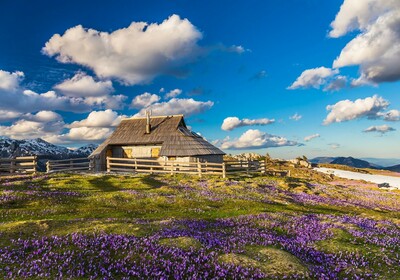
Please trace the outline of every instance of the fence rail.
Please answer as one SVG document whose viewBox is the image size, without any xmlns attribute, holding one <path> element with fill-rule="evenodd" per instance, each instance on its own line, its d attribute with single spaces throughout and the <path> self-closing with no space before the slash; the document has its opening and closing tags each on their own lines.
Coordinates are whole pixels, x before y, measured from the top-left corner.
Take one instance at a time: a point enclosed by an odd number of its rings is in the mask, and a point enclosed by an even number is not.
<svg viewBox="0 0 400 280">
<path fill-rule="evenodd" d="M 27 157 L 5 158 L 0 158 L 0 174 L 4 174 L 23 173 L 36 173 L 37 171 L 37 157 L 35 156 L 27 156 Z"/>
<path fill-rule="evenodd" d="M 92 171 L 94 166 L 92 160 L 87 158 L 74 158 L 70 159 L 58 160 L 53 160 L 47 161 L 46 165 L 46 169 L 47 173 L 58 172 L 63 172 L 88 171 Z"/>
<path fill-rule="evenodd" d="M 228 174 L 243 173 L 263 173 L 284 176 L 289 174 L 288 171 L 268 170 L 265 161 L 231 161 L 220 163 L 198 162 L 161 161 L 156 160 L 132 158 L 133 159 L 107 157 L 107 172 L 126 172 L 149 173 L 168 173 L 172 175 L 181 173 L 198 175 L 200 177 L 205 174 L 221 175 L 224 179 Z"/>
<path fill-rule="evenodd" d="M 107 172 L 144 173 L 179 174 L 189 174 L 201 176 L 204 175 L 218 175 L 224 178 L 229 174 L 252 173 L 261 173 L 279 176 L 285 176 L 290 175 L 289 171 L 281 170 L 272 170 L 268 169 L 265 161 L 227 161 L 222 163 L 200 162 L 166 161 L 149 159 L 131 158 L 121 158 L 107 157 L 106 164 Z M 76 159 L 51 160 L 46 163 L 46 169 L 48 173 L 61 172 L 94 171 L 94 159 L 82 158 L 74 158 Z"/>
<path fill-rule="evenodd" d="M 203 173 L 209 174 L 214 173 L 223 174 L 223 164 L 212 163 L 190 162 L 168 161 L 161 161 L 145 159 L 139 159 L 115 158 L 107 157 L 107 172 L 127 172 L 150 173 L 160 173 L 181 174 L 179 173 L 188 174 L 195 174 L 201 177 Z"/>
</svg>

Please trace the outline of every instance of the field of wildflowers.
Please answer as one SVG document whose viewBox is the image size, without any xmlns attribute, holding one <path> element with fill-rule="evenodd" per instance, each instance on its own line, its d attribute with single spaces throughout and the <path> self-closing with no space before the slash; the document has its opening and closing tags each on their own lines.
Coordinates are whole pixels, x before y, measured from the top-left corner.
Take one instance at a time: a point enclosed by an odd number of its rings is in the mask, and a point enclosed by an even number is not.
<svg viewBox="0 0 400 280">
<path fill-rule="evenodd" d="M 262 176 L 229 178 L 225 179 L 214 177 L 200 179 L 188 176 L 150 176 L 76 175 L 66 174 L 25 176 L 0 178 L 0 277 L 14 279 L 36 278 L 61 279 L 290 279 L 400 279 L 400 191 L 379 190 L 375 185 L 337 180 L 307 171 L 313 174 L 295 174 L 290 178 L 278 178 Z"/>
</svg>

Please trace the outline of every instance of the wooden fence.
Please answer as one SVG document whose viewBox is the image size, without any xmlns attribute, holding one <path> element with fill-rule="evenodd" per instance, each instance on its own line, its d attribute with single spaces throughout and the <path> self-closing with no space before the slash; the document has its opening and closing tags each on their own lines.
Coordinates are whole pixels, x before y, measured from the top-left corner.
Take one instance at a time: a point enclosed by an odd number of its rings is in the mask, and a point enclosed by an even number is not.
<svg viewBox="0 0 400 280">
<path fill-rule="evenodd" d="M 36 173 L 37 171 L 37 157 L 35 156 L 27 156 L 27 157 L 5 158 L 0 158 L 0 174 L 4 175 L 18 173 Z"/>
<path fill-rule="evenodd" d="M 53 160 L 47 161 L 46 165 L 46 169 L 47 173 L 56 172 L 61 172 L 92 171 L 93 169 L 93 162 L 91 159 L 85 158 L 72 158 L 74 159 L 57 160 Z"/>
<path fill-rule="evenodd" d="M 265 161 L 232 161 L 221 163 L 199 162 L 162 161 L 146 159 L 139 159 L 135 158 L 131 159 L 123 158 L 117 158 L 107 157 L 107 172 L 126 172 L 149 173 L 168 173 L 172 175 L 181 173 L 184 174 L 192 174 L 197 175 L 201 178 L 203 174 L 219 175 L 226 179 L 227 174 L 244 173 L 261 173 L 284 176 L 289 175 L 288 171 L 268 170 Z"/>
<path fill-rule="evenodd" d="M 224 162 L 226 166 L 227 172 L 232 173 L 240 173 L 247 172 L 245 173 L 258 172 L 264 172 L 266 166 L 264 161 L 259 161 L 253 160 L 255 161 L 248 160 L 250 161 L 226 161 Z"/>
<path fill-rule="evenodd" d="M 221 163 L 199 162 L 159 161 L 161 160 L 131 158 L 133 159 L 107 157 L 107 172 L 147 173 L 184 174 L 198 175 L 200 178 L 203 175 L 218 175 L 224 178 L 230 174 L 249 173 L 262 173 L 277 176 L 285 176 L 290 175 L 289 171 L 281 170 L 274 170 L 268 169 L 265 161 L 229 161 Z M 76 159 L 55 160 L 51 160 L 46 163 L 46 169 L 48 173 L 61 172 L 94 171 L 94 160 L 86 158 L 74 158 Z"/>
<path fill-rule="evenodd" d="M 226 176 L 226 169 L 224 163 L 213 163 L 191 162 L 165 161 L 161 161 L 145 159 L 137 159 L 117 158 L 107 157 L 107 172 L 125 172 L 152 173 L 189 174 L 196 174 L 200 177 L 204 174 L 216 174 Z"/>
</svg>

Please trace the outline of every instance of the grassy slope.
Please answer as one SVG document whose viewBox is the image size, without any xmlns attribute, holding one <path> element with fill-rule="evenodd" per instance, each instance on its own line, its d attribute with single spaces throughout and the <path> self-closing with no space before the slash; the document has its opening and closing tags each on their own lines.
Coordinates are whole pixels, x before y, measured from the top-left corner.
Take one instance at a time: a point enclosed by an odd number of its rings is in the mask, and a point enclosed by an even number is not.
<svg viewBox="0 0 400 280">
<path fill-rule="evenodd" d="M 379 221 L 383 219 L 397 224 L 400 218 L 400 213 L 397 209 L 396 201 L 400 199 L 400 193 L 396 191 L 388 192 L 369 187 L 345 186 L 346 181 L 341 185 L 331 185 L 329 177 L 308 170 L 292 169 L 292 178 L 256 177 L 237 177 L 226 179 L 211 177 L 201 179 L 190 176 L 107 176 L 76 175 L 62 174 L 19 180 L 0 181 L 0 193 L 3 197 L 0 210 L 0 247 L 9 246 L 11 239 L 24 239 L 44 236 L 65 235 L 76 232 L 87 233 L 100 232 L 141 236 L 147 236 L 159 231 L 171 220 L 191 219 L 209 221 L 246 215 L 270 214 L 279 217 L 300 217 L 307 214 L 338 215 L 354 215 Z M 254 267 L 272 275 L 283 275 L 295 270 L 299 273 L 306 273 L 310 264 L 286 252 L 273 247 L 254 245 L 245 245 L 242 254 L 233 253 L 221 254 L 219 261 Z M 331 237 L 315 242 L 315 248 L 328 253 L 336 253 L 341 250 L 367 255 L 373 253 L 380 254 L 381 247 L 371 244 L 367 247 L 356 245 L 363 242 L 353 237 L 346 228 L 338 229 L 334 228 Z M 202 245 L 196 240 L 190 237 L 178 237 L 159 241 L 163 246 L 190 247 L 197 248 Z M 379 266 L 374 267 L 375 271 L 384 277 L 395 277 L 400 273 L 398 269 L 387 270 Z M 277 234 L 287 235 L 289 231 L 280 225 L 272 228 Z M 346 204 L 326 201 L 316 203 L 313 199 L 339 199 Z M 312 196 L 310 201 L 306 200 L 299 201 L 293 198 L 303 194 Z M 274 186 L 272 191 L 264 186 Z M 321 188 L 319 184 L 329 186 Z"/>
</svg>

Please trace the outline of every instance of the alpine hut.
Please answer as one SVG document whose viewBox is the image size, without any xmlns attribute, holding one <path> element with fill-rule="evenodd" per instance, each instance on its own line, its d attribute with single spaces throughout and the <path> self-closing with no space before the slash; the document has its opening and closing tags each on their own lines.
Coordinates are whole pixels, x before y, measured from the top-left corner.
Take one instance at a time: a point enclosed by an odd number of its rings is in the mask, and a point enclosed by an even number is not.
<svg viewBox="0 0 400 280">
<path fill-rule="evenodd" d="M 111 136 L 102 143 L 89 157 L 94 159 L 95 164 L 94 168 L 97 172 L 106 170 L 106 157 L 121 158 L 129 158 L 152 159 L 162 161 L 197 162 L 197 161 L 204 162 L 223 163 L 223 156 L 225 153 L 205 140 L 204 138 L 188 129 L 185 123 L 183 115 L 161 116 L 151 116 L 147 113 L 146 117 L 134 117 L 122 120 Z"/>
</svg>

